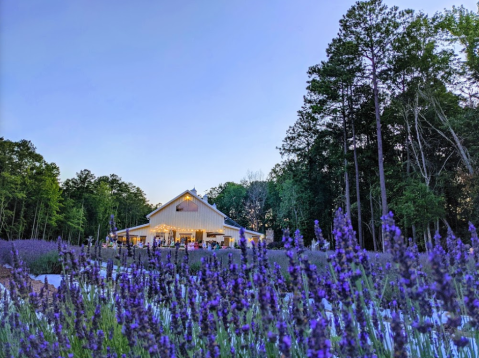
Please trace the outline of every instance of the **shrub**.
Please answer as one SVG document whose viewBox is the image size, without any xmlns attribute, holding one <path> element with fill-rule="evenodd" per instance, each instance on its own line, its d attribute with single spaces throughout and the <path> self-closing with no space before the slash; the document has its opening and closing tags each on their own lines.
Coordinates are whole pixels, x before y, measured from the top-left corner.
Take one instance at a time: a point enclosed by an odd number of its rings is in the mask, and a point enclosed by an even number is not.
<svg viewBox="0 0 479 358">
<path fill-rule="evenodd" d="M 201 267 L 201 263 L 197 262 L 193 263 L 189 266 L 189 272 L 193 275 L 195 275 L 200 271 Z"/>
<path fill-rule="evenodd" d="M 278 249 L 282 249 L 284 247 L 284 243 L 279 241 L 275 241 L 277 242 L 272 242 L 267 245 L 267 249 L 271 250 Z"/>
<path fill-rule="evenodd" d="M 6 264 L 13 265 L 11 252 L 13 243 L 18 253 L 19 257 L 24 263 L 27 268 L 35 275 L 42 274 L 57 273 L 61 273 L 61 267 L 58 261 L 58 246 L 56 242 L 32 239 L 33 240 L 22 240 L 8 241 L 0 240 L 0 264 Z"/>
<path fill-rule="evenodd" d="M 38 257 L 29 262 L 27 266 L 32 274 L 36 276 L 43 274 L 60 274 L 62 270 L 62 266 L 59 260 L 59 256 L 57 251 L 51 251 Z"/>
</svg>

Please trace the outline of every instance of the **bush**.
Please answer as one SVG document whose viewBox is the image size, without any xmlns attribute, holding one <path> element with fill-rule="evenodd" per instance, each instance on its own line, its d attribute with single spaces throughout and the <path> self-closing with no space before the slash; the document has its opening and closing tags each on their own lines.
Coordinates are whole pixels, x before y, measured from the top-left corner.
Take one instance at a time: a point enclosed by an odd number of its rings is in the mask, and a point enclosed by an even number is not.
<svg viewBox="0 0 479 358">
<path fill-rule="evenodd" d="M 199 262 L 194 262 L 189 266 L 189 270 L 190 274 L 195 275 L 200 271 L 201 267 L 201 263 Z"/>
<path fill-rule="evenodd" d="M 59 256 L 57 251 L 51 251 L 39 257 L 28 263 L 28 267 L 30 271 L 30 273 L 36 276 L 43 274 L 60 274 L 62 270 L 62 266 L 59 260 Z"/>
<path fill-rule="evenodd" d="M 58 246 L 56 242 L 31 239 L 33 240 L 22 240 L 8 241 L 0 240 L 0 264 L 8 264 L 13 266 L 11 251 L 12 251 L 12 243 L 18 252 L 20 258 L 33 275 L 46 274 L 56 274 L 61 273 L 61 266 L 58 260 Z"/>
<path fill-rule="evenodd" d="M 278 249 L 283 249 L 284 245 L 284 243 L 280 241 L 275 241 L 277 242 L 272 242 L 268 244 L 267 245 L 267 249 L 271 250 Z"/>
</svg>

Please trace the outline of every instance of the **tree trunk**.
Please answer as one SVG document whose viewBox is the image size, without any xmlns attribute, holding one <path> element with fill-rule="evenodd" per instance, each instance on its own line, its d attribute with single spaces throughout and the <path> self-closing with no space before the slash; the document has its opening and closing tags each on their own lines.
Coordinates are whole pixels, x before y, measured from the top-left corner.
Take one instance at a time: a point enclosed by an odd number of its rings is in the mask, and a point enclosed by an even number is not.
<svg viewBox="0 0 479 358">
<path fill-rule="evenodd" d="M 41 215 L 43 214 L 43 210 L 44 208 L 43 203 L 41 203 L 40 208 L 38 213 L 38 217 L 35 230 L 35 238 L 39 239 L 39 227 L 41 219 Z"/>
<path fill-rule="evenodd" d="M 37 217 L 38 207 L 38 201 L 37 203 L 36 210 L 35 210 L 33 226 L 32 225 L 31 239 L 35 238 L 34 237 L 35 231 L 35 225 Z"/>
<path fill-rule="evenodd" d="M 375 229 L 374 210 L 373 205 L 372 194 L 370 190 L 370 200 L 371 218 L 371 223 L 373 239 L 374 251 L 377 251 L 377 245 Z"/>
<path fill-rule="evenodd" d="M 353 144 L 353 149 L 355 169 L 356 191 L 357 202 L 358 212 L 358 230 L 359 242 L 361 247 L 364 248 L 364 244 L 362 230 L 362 225 L 361 202 L 360 193 L 359 172 L 356 147 L 356 141 L 355 132 L 354 121 L 351 121 L 352 126 Z"/>
<path fill-rule="evenodd" d="M 429 94 L 425 94 L 424 92 L 420 91 L 421 96 L 429 100 L 432 104 L 434 108 L 436 114 L 440 120 L 447 128 L 451 134 L 454 140 L 455 144 L 460 156 L 470 175 L 474 175 L 474 170 L 472 166 L 470 157 L 466 149 L 462 144 L 459 138 L 452 127 L 440 104 L 433 95 Z"/>
<path fill-rule="evenodd" d="M 419 117 L 418 108 L 419 107 L 418 100 L 418 95 L 417 93 L 415 99 L 414 116 L 416 135 L 417 139 L 421 157 L 421 163 L 420 165 L 419 160 L 416 155 L 417 164 L 425 180 L 427 187 L 429 187 L 431 177 L 428 172 L 427 166 L 426 165 L 426 161 L 424 152 L 420 133 L 419 126 L 418 115 Z"/>
<path fill-rule="evenodd" d="M 82 229 L 83 213 L 83 204 L 82 202 L 82 207 L 80 219 L 80 226 L 78 236 L 78 246 L 80 246 L 80 240 Z"/>
<path fill-rule="evenodd" d="M 3 211 L 5 199 L 3 196 L 2 199 L 0 207 L 0 232 L 1 230 L 1 229 L 3 221 L 3 215 L 4 209 Z"/>
<path fill-rule="evenodd" d="M 14 208 L 13 212 L 12 219 L 11 227 L 9 231 L 12 231 L 12 235 L 13 233 L 14 223 L 16 215 L 16 211 L 18 198 L 16 198 L 15 201 Z M 8 235 L 10 236 L 11 234 L 9 233 Z"/>
<path fill-rule="evenodd" d="M 43 231 L 42 240 L 46 239 L 45 238 L 46 226 L 47 226 L 48 218 L 49 215 L 47 213 L 47 216 L 45 220 L 44 230 Z"/>
<path fill-rule="evenodd" d="M 427 226 L 427 231 L 428 241 L 432 246 L 432 237 L 430 228 L 430 224 L 428 221 Z"/>
<path fill-rule="evenodd" d="M 377 138 L 378 152 L 379 174 L 381 195 L 382 211 L 382 215 L 384 216 L 388 214 L 388 208 L 386 188 L 384 168 L 384 162 L 383 147 L 382 138 L 381 123 L 379 101 L 378 85 L 377 81 L 376 66 L 375 61 L 373 56 L 372 65 L 373 86 L 374 94 L 375 113 L 376 121 Z"/>
<path fill-rule="evenodd" d="M 98 227 L 97 233 L 97 237 L 96 241 L 98 244 L 99 240 L 100 230 L 101 224 L 99 224 Z"/>
<path fill-rule="evenodd" d="M 343 138 L 344 160 L 344 170 L 345 188 L 346 210 L 347 217 L 351 222 L 351 212 L 350 191 L 349 183 L 348 170 L 348 162 L 346 157 L 347 153 L 347 137 L 346 122 L 344 112 L 343 114 Z"/>
<path fill-rule="evenodd" d="M 20 239 L 22 238 L 23 234 L 23 229 L 24 225 L 23 218 L 25 202 L 25 200 L 22 200 L 22 207 L 20 213 L 20 222 L 17 234 L 17 238 Z"/>
</svg>

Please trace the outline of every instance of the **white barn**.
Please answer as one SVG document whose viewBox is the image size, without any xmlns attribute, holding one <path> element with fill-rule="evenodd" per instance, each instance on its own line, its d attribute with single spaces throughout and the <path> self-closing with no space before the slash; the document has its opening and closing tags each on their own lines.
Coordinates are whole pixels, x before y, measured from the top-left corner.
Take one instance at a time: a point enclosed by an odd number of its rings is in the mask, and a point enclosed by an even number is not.
<svg viewBox="0 0 479 358">
<path fill-rule="evenodd" d="M 139 242 L 152 245 L 154 240 L 159 241 L 169 246 L 177 242 L 184 244 L 218 242 L 221 246 L 233 247 L 235 243 L 239 243 L 239 231 L 241 226 L 217 209 L 215 204 L 209 205 L 206 195 L 202 198 L 197 194 L 195 189 L 185 191 L 147 215 L 149 223 L 135 227 L 129 229 L 130 240 L 135 244 Z M 262 233 L 245 229 L 245 236 L 250 247 L 252 241 L 257 242 L 265 237 Z M 126 228 L 117 232 L 118 240 L 126 241 Z"/>
</svg>

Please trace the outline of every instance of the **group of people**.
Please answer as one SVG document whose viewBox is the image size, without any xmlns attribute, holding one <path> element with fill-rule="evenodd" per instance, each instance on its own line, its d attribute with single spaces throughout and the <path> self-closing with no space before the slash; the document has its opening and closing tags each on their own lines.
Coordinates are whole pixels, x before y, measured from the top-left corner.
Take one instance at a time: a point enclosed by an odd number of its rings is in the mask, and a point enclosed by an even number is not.
<svg viewBox="0 0 479 358">
<path fill-rule="evenodd" d="M 211 241 L 207 243 L 206 241 L 203 241 L 202 246 L 203 249 L 206 249 L 210 251 L 215 250 L 219 250 L 221 248 L 218 242 L 214 241 Z"/>
<path fill-rule="evenodd" d="M 188 249 L 198 249 L 201 247 L 202 249 L 212 251 L 221 249 L 221 244 L 215 241 L 211 241 L 207 242 L 203 240 L 201 243 L 196 242 L 192 243 L 194 247 L 189 246 Z M 122 242 L 117 240 L 113 240 L 107 237 L 106 243 L 102 246 L 111 248 L 116 249 L 123 244 Z M 169 246 L 167 242 L 171 240 L 162 239 L 156 236 L 154 243 L 156 247 Z M 150 247 L 150 243 L 144 243 L 140 241 L 135 245 L 139 248 L 143 248 Z"/>
</svg>

